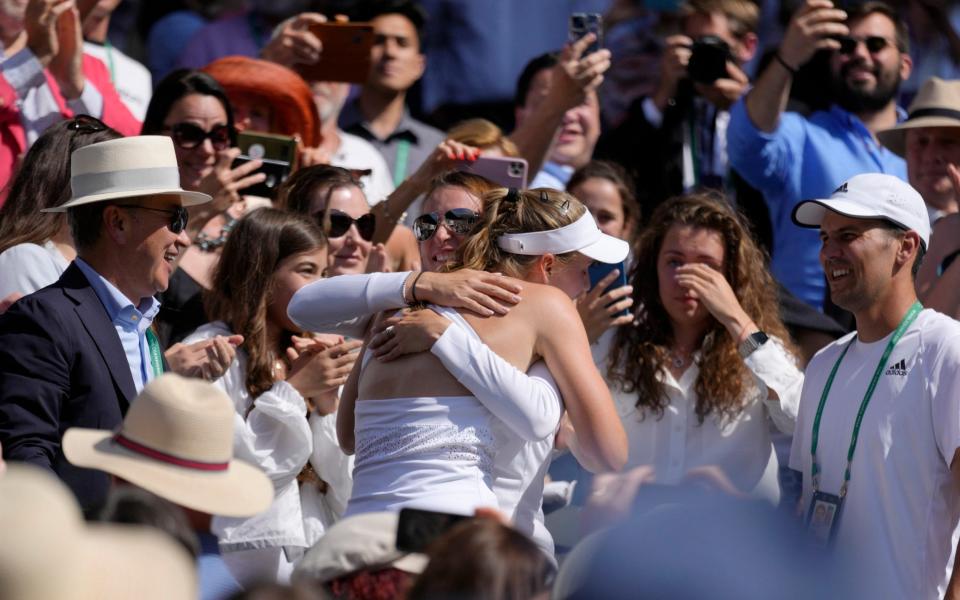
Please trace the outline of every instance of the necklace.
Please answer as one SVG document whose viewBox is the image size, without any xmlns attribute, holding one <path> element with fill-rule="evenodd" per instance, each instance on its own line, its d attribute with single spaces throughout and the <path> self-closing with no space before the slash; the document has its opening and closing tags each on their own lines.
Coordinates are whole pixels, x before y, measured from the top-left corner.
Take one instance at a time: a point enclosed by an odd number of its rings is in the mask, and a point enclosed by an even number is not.
<svg viewBox="0 0 960 600">
<path fill-rule="evenodd" d="M 227 220 L 221 229 L 218 237 L 214 238 L 202 231 L 196 236 L 194 242 L 202 252 L 211 252 L 224 245 L 230 232 L 235 226 L 238 220 L 237 218 L 225 212 Z"/>
<path fill-rule="evenodd" d="M 689 362 L 692 362 L 692 352 L 678 349 L 670 349 L 668 352 L 668 357 L 673 367 L 677 369 L 681 369 L 688 365 Z"/>
</svg>

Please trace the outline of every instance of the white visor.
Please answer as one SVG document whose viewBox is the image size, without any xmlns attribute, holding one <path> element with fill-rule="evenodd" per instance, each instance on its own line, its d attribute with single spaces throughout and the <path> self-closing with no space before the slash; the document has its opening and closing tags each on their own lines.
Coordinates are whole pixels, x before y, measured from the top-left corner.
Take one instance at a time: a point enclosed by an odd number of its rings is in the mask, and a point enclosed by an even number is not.
<svg viewBox="0 0 960 600">
<path fill-rule="evenodd" d="M 498 237 L 497 244 L 501 249 L 514 254 L 527 255 L 560 254 L 577 251 L 594 260 L 605 263 L 614 264 L 624 261 L 630 251 L 627 242 L 603 233 L 596 224 L 589 211 L 585 211 L 578 220 L 570 224 L 554 230 L 512 234 L 505 234 Z"/>
</svg>

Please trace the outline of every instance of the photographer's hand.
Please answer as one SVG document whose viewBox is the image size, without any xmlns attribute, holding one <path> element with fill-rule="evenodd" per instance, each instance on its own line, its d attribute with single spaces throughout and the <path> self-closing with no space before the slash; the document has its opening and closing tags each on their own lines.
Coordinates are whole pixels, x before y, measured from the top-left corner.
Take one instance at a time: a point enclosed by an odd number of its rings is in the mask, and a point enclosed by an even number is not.
<svg viewBox="0 0 960 600">
<path fill-rule="evenodd" d="M 695 83 L 694 87 L 698 93 L 705 98 L 720 110 L 728 110 L 749 88 L 749 80 L 746 74 L 736 65 L 728 60 L 726 64 L 728 77 L 716 79 L 711 85 Z"/>
<path fill-rule="evenodd" d="M 665 111 L 670 101 L 676 94 L 678 83 L 687 76 L 687 68 L 692 52 L 693 41 L 689 37 L 682 35 L 674 35 L 665 39 L 666 46 L 663 52 L 660 68 L 660 78 L 657 89 L 652 98 L 655 105 L 661 112 Z"/>
</svg>

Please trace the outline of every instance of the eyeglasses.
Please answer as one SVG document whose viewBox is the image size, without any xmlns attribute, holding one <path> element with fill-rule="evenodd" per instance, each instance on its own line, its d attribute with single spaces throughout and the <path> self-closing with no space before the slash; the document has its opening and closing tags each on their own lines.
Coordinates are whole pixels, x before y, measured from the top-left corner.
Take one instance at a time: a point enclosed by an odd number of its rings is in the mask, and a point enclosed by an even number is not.
<svg viewBox="0 0 960 600">
<path fill-rule="evenodd" d="M 223 150 L 231 146 L 233 138 L 233 129 L 227 125 L 216 125 L 209 132 L 192 123 L 176 123 L 167 128 L 171 133 L 172 140 L 180 147 L 184 149 L 192 149 L 202 144 L 205 139 L 210 139 L 212 145 L 215 150 Z"/>
<path fill-rule="evenodd" d="M 854 53 L 860 42 L 863 42 L 868 52 L 872 54 L 879 53 L 892 43 L 887 39 L 881 36 L 869 36 L 862 38 L 858 38 L 851 36 L 839 36 L 835 38 L 840 43 L 839 53 L 845 55 L 850 55 Z"/>
<path fill-rule="evenodd" d="M 372 241 L 376 228 L 376 216 L 372 213 L 367 213 L 355 219 L 343 212 L 335 209 L 327 211 L 322 211 L 316 215 L 317 222 L 324 228 L 328 237 L 333 238 L 338 238 L 343 236 L 347 233 L 351 226 L 355 224 L 360 237 L 366 241 Z M 329 219 L 329 226 L 326 226 L 325 221 Z"/>
<path fill-rule="evenodd" d="M 103 131 L 107 129 L 107 125 L 98 119 L 89 115 L 81 114 L 74 117 L 67 125 L 67 129 L 71 131 L 75 131 L 83 133 L 93 133 Z"/>
<path fill-rule="evenodd" d="M 418 241 L 423 242 L 431 238 L 436 232 L 441 224 L 445 225 L 450 232 L 459 235 L 466 235 L 472 230 L 479 218 L 479 214 L 467 208 L 454 208 L 441 215 L 437 212 L 432 212 L 421 215 L 413 222 L 413 231 Z"/>
<path fill-rule="evenodd" d="M 147 210 L 171 215 L 171 219 L 167 226 L 172 233 L 179 234 L 185 229 L 188 222 L 189 215 L 187 209 L 181 206 L 177 206 L 170 210 L 154 208 L 136 205 L 116 205 L 116 206 L 125 208 Z"/>
</svg>

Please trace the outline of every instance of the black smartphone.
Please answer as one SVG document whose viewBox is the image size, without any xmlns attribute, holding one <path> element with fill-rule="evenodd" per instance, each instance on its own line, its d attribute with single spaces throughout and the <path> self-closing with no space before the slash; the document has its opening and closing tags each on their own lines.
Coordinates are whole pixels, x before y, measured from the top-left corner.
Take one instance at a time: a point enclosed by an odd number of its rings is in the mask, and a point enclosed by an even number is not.
<svg viewBox="0 0 960 600">
<path fill-rule="evenodd" d="M 260 169 L 253 172 L 255 173 L 264 172 L 266 176 L 264 181 L 239 190 L 244 194 L 262 197 L 270 199 L 274 199 L 277 191 L 280 185 L 287 177 L 290 173 L 290 163 L 283 161 L 265 158 L 259 158 L 263 163 Z M 250 161 L 255 159 L 246 155 L 241 155 L 232 162 L 231 168 L 236 168 Z"/>
<path fill-rule="evenodd" d="M 604 290 L 604 294 L 614 289 L 627 285 L 625 261 L 615 264 L 611 264 L 599 262 L 593 262 L 588 269 L 591 290 L 595 288 L 600 281 L 615 269 L 619 270 L 619 276 Z M 628 309 L 624 309 L 619 315 L 626 316 L 630 314 Z"/>
<path fill-rule="evenodd" d="M 595 41 L 590 44 L 584 52 L 584 56 L 602 49 L 603 22 L 601 13 L 574 13 L 570 15 L 569 26 L 569 41 L 573 42 L 592 32 L 596 35 Z"/>
<path fill-rule="evenodd" d="M 732 56 L 728 44 L 717 36 L 707 35 L 694 40 L 691 56 L 687 66 L 687 72 L 690 79 L 696 83 L 711 84 L 718 79 L 728 77 L 727 62 Z"/>
<path fill-rule="evenodd" d="M 400 510 L 397 530 L 396 545 L 398 550 L 406 552 L 423 552 L 436 539 L 456 524 L 473 517 L 461 515 L 410 508 L 404 508 Z"/>
</svg>

